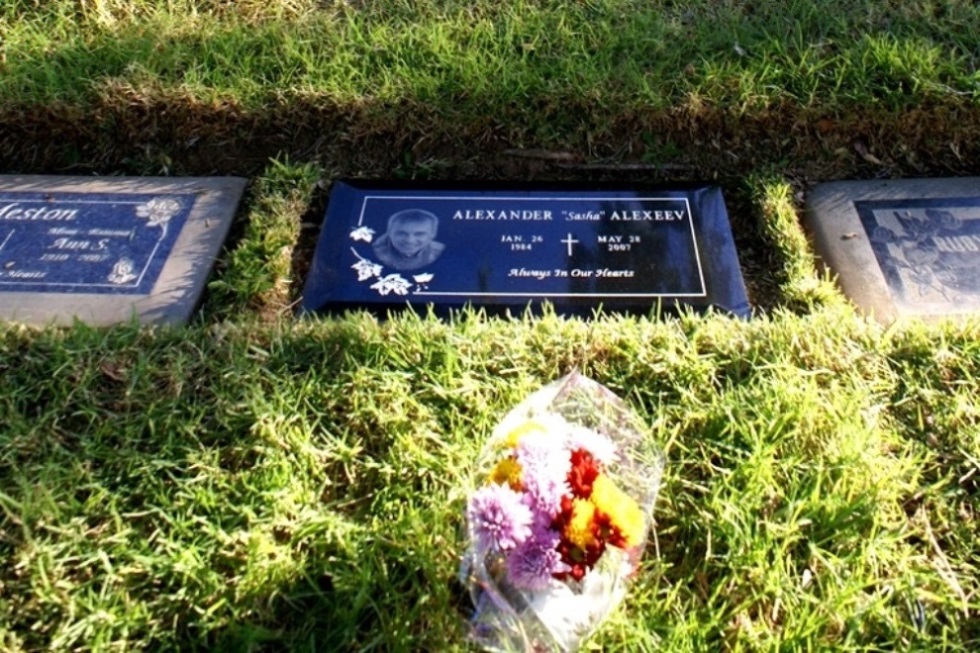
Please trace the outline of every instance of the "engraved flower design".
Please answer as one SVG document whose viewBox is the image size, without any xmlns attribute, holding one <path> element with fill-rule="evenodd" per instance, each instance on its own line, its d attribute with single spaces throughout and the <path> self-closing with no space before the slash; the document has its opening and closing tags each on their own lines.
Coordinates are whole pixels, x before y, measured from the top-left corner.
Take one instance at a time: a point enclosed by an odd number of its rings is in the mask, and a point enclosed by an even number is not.
<svg viewBox="0 0 980 653">
<path fill-rule="evenodd" d="M 372 242 L 375 231 L 369 227 L 361 226 L 351 232 L 350 237 L 356 241 Z"/>
<path fill-rule="evenodd" d="M 166 226 L 170 219 L 180 211 L 181 205 L 179 201 L 171 198 L 154 198 L 145 203 L 138 205 L 136 209 L 136 213 L 138 217 L 147 219 L 147 226 L 160 226 L 165 232 Z"/>
<path fill-rule="evenodd" d="M 886 227 L 878 226 L 873 231 L 871 237 L 871 242 L 886 244 L 895 243 L 900 240 L 894 231 Z"/>
<path fill-rule="evenodd" d="M 414 275 L 413 278 L 414 281 L 419 284 L 425 284 L 431 281 L 435 276 L 431 273 L 426 273 L 424 274 Z"/>
<path fill-rule="evenodd" d="M 924 211 L 931 222 L 936 223 L 943 229 L 950 231 L 959 231 L 963 226 L 963 221 L 955 216 L 950 211 L 927 209 Z"/>
<path fill-rule="evenodd" d="M 358 281 L 364 281 L 380 275 L 383 267 L 366 259 L 361 259 L 351 267 L 358 272 Z"/>
<path fill-rule="evenodd" d="M 390 293 L 394 293 L 398 295 L 407 295 L 410 288 L 411 284 L 399 274 L 391 274 L 381 278 L 369 287 L 372 289 L 377 290 L 380 295 L 387 295 Z"/>
<path fill-rule="evenodd" d="M 118 285 L 129 283 L 138 277 L 134 273 L 134 262 L 128 258 L 122 258 L 116 262 L 107 278 L 112 283 Z"/>
</svg>

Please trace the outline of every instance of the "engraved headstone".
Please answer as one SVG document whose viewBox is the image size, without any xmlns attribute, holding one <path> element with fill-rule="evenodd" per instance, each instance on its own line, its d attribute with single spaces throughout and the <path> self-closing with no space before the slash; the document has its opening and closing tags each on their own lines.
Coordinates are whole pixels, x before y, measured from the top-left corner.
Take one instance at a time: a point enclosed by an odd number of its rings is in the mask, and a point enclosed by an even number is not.
<svg viewBox="0 0 980 653">
<path fill-rule="evenodd" d="M 38 325 L 69 324 L 77 320 L 97 327 L 126 322 L 136 318 L 143 324 L 183 323 L 190 317 L 230 225 L 246 181 L 238 178 L 93 178 L 49 176 L 0 176 L 0 319 Z"/>
<path fill-rule="evenodd" d="M 949 179 L 913 179 L 835 182 L 818 185 L 808 194 L 806 215 L 818 254 L 837 277 L 842 290 L 864 312 L 887 324 L 899 319 L 911 317 L 928 321 L 980 313 L 980 178 L 953 178 Z"/>
<path fill-rule="evenodd" d="M 558 313 L 588 316 L 601 307 L 604 311 L 648 314 L 659 307 L 669 310 L 681 305 L 702 309 L 712 307 L 740 316 L 748 316 L 749 307 L 721 190 L 710 185 L 675 188 L 634 189 L 610 187 L 434 184 L 425 185 L 386 182 L 336 181 L 303 295 L 301 310 L 332 312 L 361 308 L 380 314 L 408 307 L 444 314 L 468 304 L 495 313 L 537 308 L 549 301 Z"/>
</svg>

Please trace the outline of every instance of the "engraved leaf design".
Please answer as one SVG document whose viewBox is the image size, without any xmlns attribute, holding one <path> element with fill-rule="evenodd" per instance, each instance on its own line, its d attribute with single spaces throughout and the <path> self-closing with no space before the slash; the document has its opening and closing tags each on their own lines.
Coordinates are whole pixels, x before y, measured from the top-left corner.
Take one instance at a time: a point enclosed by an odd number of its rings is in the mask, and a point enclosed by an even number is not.
<svg viewBox="0 0 980 653">
<path fill-rule="evenodd" d="M 374 263 L 366 259 L 362 259 L 350 267 L 358 271 L 358 281 L 363 281 L 380 275 L 382 270 L 382 266 Z"/>
<path fill-rule="evenodd" d="M 407 295 L 410 288 L 411 284 L 399 274 L 391 274 L 381 278 L 369 287 L 377 291 L 381 295 L 387 295 L 391 293 L 399 295 Z"/>
<path fill-rule="evenodd" d="M 957 284 L 958 280 L 957 274 L 953 271 L 949 270 L 939 270 L 936 274 L 936 276 L 941 283 L 954 287 Z"/>
<path fill-rule="evenodd" d="M 911 280 L 919 284 L 926 286 L 930 284 L 932 280 L 930 274 L 926 271 L 914 271 L 910 275 Z"/>
<path fill-rule="evenodd" d="M 907 261 L 913 265 L 918 266 L 927 266 L 934 262 L 939 256 L 939 252 L 936 246 L 930 241 L 925 241 L 912 246 L 905 246 L 902 251 Z"/>
<path fill-rule="evenodd" d="M 350 235 L 351 238 L 356 241 L 361 241 L 369 243 L 372 242 L 375 231 L 369 227 L 363 226 L 352 231 Z"/>
<path fill-rule="evenodd" d="M 893 213 L 902 226 L 907 236 L 917 242 L 928 238 L 936 233 L 939 229 L 939 225 L 927 219 L 924 219 L 914 216 L 907 212 L 904 216 L 897 211 Z"/>
</svg>

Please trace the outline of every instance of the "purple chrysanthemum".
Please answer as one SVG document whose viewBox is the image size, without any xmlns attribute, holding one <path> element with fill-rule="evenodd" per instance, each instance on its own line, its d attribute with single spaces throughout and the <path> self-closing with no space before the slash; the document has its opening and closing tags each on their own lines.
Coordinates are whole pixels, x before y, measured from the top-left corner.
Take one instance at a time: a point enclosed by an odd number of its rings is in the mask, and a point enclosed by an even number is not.
<svg viewBox="0 0 980 653">
<path fill-rule="evenodd" d="M 557 437 L 529 437 L 521 440 L 515 449 L 516 457 L 523 471 L 522 481 L 525 489 L 525 501 L 535 513 L 545 513 L 552 517 L 559 513 L 562 494 L 568 493 L 567 477 L 570 460 L 569 452 L 564 448 L 562 439 Z"/>
<path fill-rule="evenodd" d="M 535 514 L 545 516 L 548 523 L 561 511 L 561 499 L 564 494 L 571 493 L 566 478 L 567 471 L 563 470 L 561 475 L 549 474 L 543 474 L 537 475 L 525 473 L 525 488 L 524 501 Z"/>
<path fill-rule="evenodd" d="M 529 538 L 508 555 L 507 564 L 508 578 L 513 585 L 519 589 L 538 590 L 546 588 L 555 573 L 567 572 L 570 568 L 561 561 L 561 557 L 556 548 L 559 537 L 553 531 L 536 531 L 535 535 Z"/>
<path fill-rule="evenodd" d="M 471 532 L 477 544 L 477 548 L 482 551 L 507 551 L 524 542 L 531 534 L 532 513 L 529 507 L 522 502 L 520 493 L 514 491 L 507 486 L 493 484 L 477 490 L 470 499 L 467 514 Z"/>
<path fill-rule="evenodd" d="M 523 468 L 532 467 L 546 466 L 557 462 L 562 465 L 567 465 L 568 461 L 567 452 L 564 446 L 564 438 L 558 434 L 531 434 L 520 439 L 515 447 L 515 454 Z"/>
</svg>

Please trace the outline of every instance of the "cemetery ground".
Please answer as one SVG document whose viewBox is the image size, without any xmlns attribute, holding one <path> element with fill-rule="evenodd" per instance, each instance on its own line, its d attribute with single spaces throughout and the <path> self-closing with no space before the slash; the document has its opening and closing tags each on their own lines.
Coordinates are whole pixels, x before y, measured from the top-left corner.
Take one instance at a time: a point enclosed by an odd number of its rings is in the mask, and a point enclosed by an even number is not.
<svg viewBox="0 0 980 653">
<path fill-rule="evenodd" d="M 640 412 L 665 450 L 667 465 L 648 554 L 626 602 L 589 642 L 589 650 L 977 650 L 980 632 L 980 322 L 885 327 L 859 316 L 818 266 L 798 218 L 809 185 L 828 179 L 980 175 L 980 11 L 964 2 L 580 2 L 221 0 L 9 0 L 0 6 L 0 163 L 3 173 L 241 175 L 252 181 L 197 318 L 185 328 L 0 328 L 0 643 L 5 650 L 465 650 L 466 591 L 456 577 L 465 494 L 478 450 L 495 422 L 526 394 L 574 368 L 609 386 Z M 716 180 L 724 187 L 755 315 L 751 320 L 698 315 L 492 318 L 469 310 L 448 321 L 405 313 L 382 322 L 366 314 L 303 320 L 293 314 L 332 178 L 340 176 L 447 179 Z"/>
</svg>

